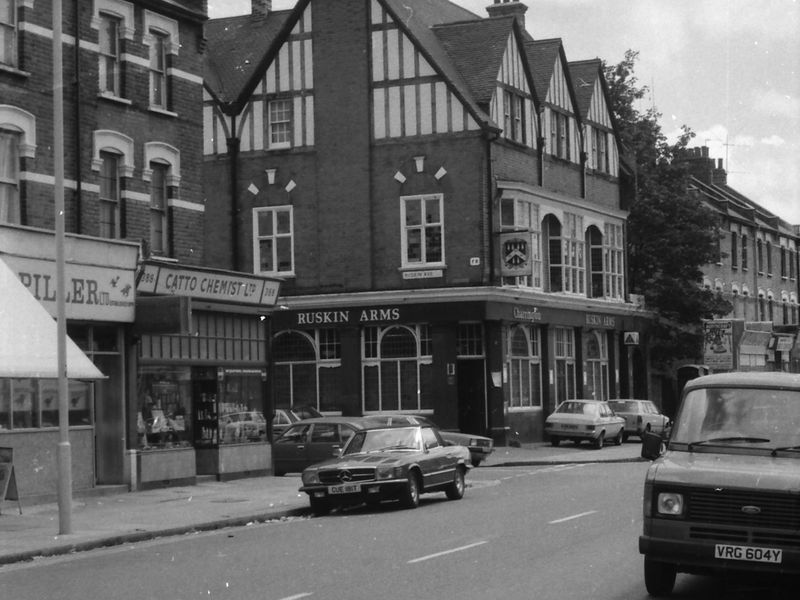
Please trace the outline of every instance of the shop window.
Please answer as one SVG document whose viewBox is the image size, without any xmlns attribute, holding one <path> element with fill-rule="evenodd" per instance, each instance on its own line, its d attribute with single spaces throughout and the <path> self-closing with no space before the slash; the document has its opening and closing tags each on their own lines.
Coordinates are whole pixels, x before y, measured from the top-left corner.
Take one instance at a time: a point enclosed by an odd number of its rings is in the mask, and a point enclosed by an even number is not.
<svg viewBox="0 0 800 600">
<path fill-rule="evenodd" d="M 38 379 L 26 378 L 22 379 L 0 378 L 0 430 L 11 430 L 53 428 L 59 427 L 59 411 L 58 382 L 54 379 Z M 89 383 L 80 381 L 70 380 L 68 384 L 68 420 L 70 426 L 92 425 L 91 391 Z"/>
<path fill-rule="evenodd" d="M 320 329 L 310 332 L 286 331 L 276 335 L 273 342 L 273 367 L 276 395 L 275 406 L 279 408 L 291 408 L 299 406 L 308 405 L 320 411 L 340 411 L 339 399 L 341 391 L 341 345 L 339 331 L 335 329 Z"/>
<path fill-rule="evenodd" d="M 433 379 L 432 373 L 431 344 L 429 328 L 423 324 L 415 326 L 393 326 L 386 328 L 365 328 L 362 339 L 363 357 L 363 412 L 403 410 L 414 411 L 433 409 L 432 387 Z M 377 355 L 369 355 L 370 351 L 377 351 Z"/>
<path fill-rule="evenodd" d="M 190 417 L 191 413 L 192 379 L 190 367 L 154 366 L 143 365 L 139 367 L 137 387 L 139 393 L 137 419 L 138 446 L 142 449 L 181 446 L 190 446 L 192 438 L 192 423 Z"/>
<path fill-rule="evenodd" d="M 607 335 L 602 332 L 591 332 L 586 335 L 586 388 L 585 393 L 587 398 L 592 398 L 598 400 L 609 400 L 609 372 Z"/>
<path fill-rule="evenodd" d="M 508 366 L 509 376 L 509 408 L 529 408 L 542 406 L 540 335 L 537 327 L 519 325 L 509 330 Z"/>
<path fill-rule="evenodd" d="M 219 444 L 234 444 L 266 441 L 266 420 L 263 414 L 265 371 L 263 377 L 261 370 L 255 369 L 252 373 L 236 374 L 226 371 L 219 387 L 219 397 L 218 412 L 219 418 Z"/>
</svg>

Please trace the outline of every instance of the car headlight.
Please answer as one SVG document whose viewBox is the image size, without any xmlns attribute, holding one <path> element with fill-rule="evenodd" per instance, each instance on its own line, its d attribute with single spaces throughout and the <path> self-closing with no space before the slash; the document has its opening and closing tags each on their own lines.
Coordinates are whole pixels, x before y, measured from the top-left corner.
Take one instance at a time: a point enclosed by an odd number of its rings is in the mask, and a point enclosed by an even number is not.
<svg viewBox="0 0 800 600">
<path fill-rule="evenodd" d="M 395 466 L 379 466 L 376 470 L 376 479 L 381 480 L 400 478 L 403 474 L 403 468 Z"/>
<path fill-rule="evenodd" d="M 679 493 L 667 492 L 662 492 L 658 494 L 656 506 L 657 513 L 660 515 L 675 516 L 682 516 L 684 509 L 684 502 L 683 495 Z"/>
<path fill-rule="evenodd" d="M 316 484 L 320 483 L 318 471 L 314 470 L 315 471 L 302 472 L 302 480 L 304 485 Z"/>
</svg>

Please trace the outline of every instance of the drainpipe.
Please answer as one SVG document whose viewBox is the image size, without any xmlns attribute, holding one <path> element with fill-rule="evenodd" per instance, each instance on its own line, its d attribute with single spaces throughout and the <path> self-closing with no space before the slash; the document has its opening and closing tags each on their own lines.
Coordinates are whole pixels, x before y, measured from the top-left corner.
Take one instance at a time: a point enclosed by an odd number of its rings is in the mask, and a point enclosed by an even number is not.
<svg viewBox="0 0 800 600">
<path fill-rule="evenodd" d="M 488 275 L 489 279 L 488 283 L 490 286 L 494 284 L 495 276 L 494 249 L 495 245 L 494 230 L 494 206 L 495 192 L 493 184 L 494 179 L 493 170 L 492 145 L 493 139 L 489 133 L 486 137 L 486 191 L 489 204 L 488 217 L 489 241 L 488 254 L 488 260 L 489 264 Z"/>
<path fill-rule="evenodd" d="M 76 165 L 75 175 L 76 179 L 75 212 L 75 229 L 77 233 L 82 233 L 82 156 L 81 132 L 82 130 L 81 107 L 81 83 L 80 54 L 80 24 L 81 20 L 79 14 L 80 6 L 79 8 L 80 0 L 74 0 L 75 22 L 75 33 L 74 56 L 75 78 L 74 84 L 75 94 L 74 106 L 75 134 L 74 146 Z"/>
<path fill-rule="evenodd" d="M 543 188 L 544 180 L 544 163 L 545 143 L 545 139 L 542 127 L 543 125 L 543 119 L 544 109 L 542 106 L 537 113 L 538 128 L 539 134 L 537 138 L 538 154 L 538 164 L 539 168 L 538 179 L 538 185 Z"/>
<path fill-rule="evenodd" d="M 231 227 L 231 246 L 232 270 L 239 270 L 239 254 L 237 241 L 239 236 L 238 213 L 238 159 L 240 144 L 239 138 L 235 136 L 236 126 L 236 116 L 231 116 L 231 128 L 232 136 L 227 138 L 227 145 L 229 161 L 230 175 L 230 193 Z"/>
</svg>

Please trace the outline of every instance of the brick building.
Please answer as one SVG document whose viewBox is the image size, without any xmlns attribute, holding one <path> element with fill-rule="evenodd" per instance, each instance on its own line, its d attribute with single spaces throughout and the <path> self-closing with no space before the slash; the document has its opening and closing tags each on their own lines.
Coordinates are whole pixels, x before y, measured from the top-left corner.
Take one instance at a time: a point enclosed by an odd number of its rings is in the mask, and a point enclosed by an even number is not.
<svg viewBox="0 0 800 600">
<path fill-rule="evenodd" d="M 299 0 L 292 10 L 273 11 L 269 0 L 252 0 L 252 14 L 208 21 L 204 112 L 205 254 L 208 265 L 280 278 L 282 293 L 272 320 L 271 390 L 275 407 L 310 404 L 328 413 L 416 412 L 429 414 L 443 427 L 494 436 L 501 444 L 512 431 L 525 440 L 541 439 L 544 417 L 560 400 L 576 397 L 649 397 L 651 388 L 644 345 L 649 315 L 628 297 L 625 278 L 625 173 L 599 61 L 568 62 L 561 40 L 533 40 L 524 27 L 526 4 L 494 1 L 482 17 L 445 0 Z"/>
<path fill-rule="evenodd" d="M 706 325 L 708 333 L 704 361 L 713 370 L 772 370 L 800 372 L 800 348 L 796 345 L 800 321 L 800 226 L 788 223 L 729 186 L 723 160 L 709 157 L 709 150 L 706 146 L 688 149 L 680 159 L 690 167 L 692 192 L 719 215 L 721 234 L 718 262 L 704 266 L 703 285 L 722 294 L 733 306 L 733 313 Z"/>
<path fill-rule="evenodd" d="M 277 297 L 277 283 L 265 277 L 204 269 L 205 199 L 202 190 L 202 75 L 206 0 L 78 0 L 62 4 L 64 192 L 67 333 L 106 377 L 95 383 L 70 380 L 70 433 L 76 490 L 100 484 L 128 484 L 132 487 L 161 482 L 193 480 L 199 471 L 218 474 L 219 436 L 196 418 L 218 413 L 219 387 L 225 387 L 225 412 L 260 410 L 264 397 L 259 385 L 240 390 L 234 370 L 265 374 L 266 360 L 264 315 Z M 53 42 L 55 38 L 51 3 L 26 0 L 0 2 L 0 257 L 37 300 L 55 317 L 55 196 L 58 185 L 52 149 L 58 125 L 54 108 Z M 0 365 L 0 446 L 14 448 L 20 492 L 26 496 L 55 492 L 58 409 L 56 380 L 35 374 L 3 373 Z M 244 470 L 258 471 L 260 462 L 228 461 Z"/>
</svg>

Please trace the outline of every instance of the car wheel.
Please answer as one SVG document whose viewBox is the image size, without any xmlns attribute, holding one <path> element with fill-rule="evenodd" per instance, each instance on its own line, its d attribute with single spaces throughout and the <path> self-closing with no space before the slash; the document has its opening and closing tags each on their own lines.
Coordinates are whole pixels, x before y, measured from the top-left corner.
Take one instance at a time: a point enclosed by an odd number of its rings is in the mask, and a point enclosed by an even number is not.
<svg viewBox="0 0 800 600">
<path fill-rule="evenodd" d="M 555 447 L 559 446 L 560 440 L 557 436 L 551 436 L 550 441 L 551 445 L 554 447 Z"/>
<path fill-rule="evenodd" d="M 677 570 L 675 565 L 655 561 L 645 557 L 644 562 L 644 576 L 646 589 L 650 595 L 657 596 L 666 596 L 670 595 L 673 589 L 676 577 Z"/>
<path fill-rule="evenodd" d="M 411 471 L 408 476 L 408 479 L 404 490 L 400 500 L 402 505 L 406 508 L 416 508 L 419 504 L 420 488 L 419 477 L 416 471 Z"/>
<path fill-rule="evenodd" d="M 604 444 L 604 442 L 605 432 L 601 432 L 597 439 L 593 441 L 595 449 L 602 449 Z"/>
<path fill-rule="evenodd" d="M 464 468 L 460 466 L 455 469 L 453 482 L 446 488 L 446 495 L 449 500 L 457 500 L 463 497 L 465 489 L 465 481 Z"/>
<path fill-rule="evenodd" d="M 624 438 L 624 434 L 622 430 L 620 430 L 614 441 L 616 446 L 621 446 L 623 442 Z"/>
<path fill-rule="evenodd" d="M 629 436 L 628 434 L 623 432 L 623 442 L 627 442 L 629 438 Z"/>
<path fill-rule="evenodd" d="M 473 467 L 477 467 L 481 464 L 482 460 L 481 458 L 471 458 L 471 464 Z"/>
<path fill-rule="evenodd" d="M 313 513 L 317 516 L 324 516 L 331 512 L 331 506 L 329 502 L 326 498 L 319 498 L 312 496 L 310 498 L 310 506 Z"/>
</svg>

